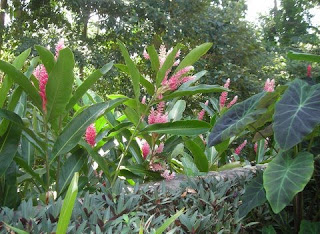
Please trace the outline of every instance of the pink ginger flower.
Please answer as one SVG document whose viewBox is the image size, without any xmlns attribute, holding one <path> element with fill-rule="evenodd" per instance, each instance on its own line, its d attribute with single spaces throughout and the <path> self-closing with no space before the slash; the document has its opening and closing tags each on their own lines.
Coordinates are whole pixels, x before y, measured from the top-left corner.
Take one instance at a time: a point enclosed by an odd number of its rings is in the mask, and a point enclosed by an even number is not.
<svg viewBox="0 0 320 234">
<path fill-rule="evenodd" d="M 227 105 L 227 108 L 229 108 L 234 105 L 237 101 L 238 100 L 238 96 L 235 96 L 231 102 Z"/>
<path fill-rule="evenodd" d="M 195 79 L 195 76 L 187 76 L 182 78 L 182 83 L 185 83 L 191 80 Z"/>
<path fill-rule="evenodd" d="M 243 143 L 238 146 L 235 150 L 235 154 L 239 155 L 240 154 L 242 150 L 245 146 L 247 144 L 247 140 L 246 139 Z"/>
<path fill-rule="evenodd" d="M 148 156 L 150 152 L 150 146 L 147 141 L 144 141 L 143 145 L 142 143 L 142 149 L 143 157 L 145 160 L 147 156 Z"/>
<path fill-rule="evenodd" d="M 57 44 L 55 50 L 55 58 L 57 58 L 59 54 L 59 51 L 63 49 L 65 46 L 64 44 L 64 40 L 62 39 L 60 39 Z"/>
<path fill-rule="evenodd" d="M 164 143 L 162 142 L 161 142 L 156 150 L 156 154 L 161 154 L 163 151 L 164 147 Z"/>
<path fill-rule="evenodd" d="M 311 72 L 312 68 L 310 64 L 309 64 L 307 68 L 307 77 L 311 78 L 309 77 L 311 77 Z"/>
<path fill-rule="evenodd" d="M 177 72 L 177 73 L 172 76 L 171 77 L 169 80 L 165 79 L 163 80 L 162 85 L 165 86 L 169 87 L 169 89 L 173 91 L 177 89 L 181 84 L 189 80 L 191 78 L 183 79 L 183 75 L 184 75 L 190 71 L 194 69 L 194 67 L 192 66 L 188 66 L 184 68 L 183 68 Z"/>
<path fill-rule="evenodd" d="M 168 117 L 167 112 L 165 115 L 164 112 L 165 102 L 160 102 L 157 107 L 157 110 L 154 110 L 152 107 L 150 113 L 148 117 L 148 124 L 163 123 L 169 122 L 168 121 Z"/>
<path fill-rule="evenodd" d="M 275 80 L 273 79 L 271 80 L 268 78 L 265 83 L 264 90 L 264 91 L 269 92 L 273 92 L 275 87 Z"/>
<path fill-rule="evenodd" d="M 225 91 L 221 93 L 219 101 L 220 109 L 222 109 L 225 105 L 227 100 L 228 94 L 228 93 L 229 92 Z M 229 88 L 230 82 L 230 80 L 229 77 L 224 85 L 224 88 Z"/>
<path fill-rule="evenodd" d="M 203 108 L 198 114 L 198 120 L 203 120 L 205 114 L 205 110 Z M 209 101 L 207 100 L 205 103 L 206 106 L 208 106 Z"/>
<path fill-rule="evenodd" d="M 159 163 L 153 163 L 151 164 L 150 165 L 150 169 L 153 171 L 162 171 L 166 169 Z"/>
<path fill-rule="evenodd" d="M 48 81 L 48 74 L 44 66 L 44 65 L 40 64 L 42 65 L 38 65 L 33 73 L 36 78 L 38 79 L 39 83 L 39 92 L 42 99 L 42 107 L 44 112 L 46 112 L 46 106 L 47 102 L 46 93 L 46 85 Z"/>
<path fill-rule="evenodd" d="M 167 56 L 166 47 L 164 44 L 162 44 L 159 49 L 159 56 L 160 68 L 161 68 L 166 59 Z"/>
<path fill-rule="evenodd" d="M 96 134 L 96 130 L 94 126 L 94 124 L 92 124 L 86 129 L 85 138 L 88 144 L 92 146 L 92 147 L 94 146 L 96 142 L 95 143 Z"/>
<path fill-rule="evenodd" d="M 147 52 L 145 48 L 143 52 L 143 57 L 147 60 L 151 59 L 150 58 L 149 54 Z"/>
<path fill-rule="evenodd" d="M 162 174 L 161 172 L 161 176 L 167 180 L 165 181 L 169 181 L 173 179 L 174 179 L 175 176 L 175 172 L 172 172 L 171 175 L 169 170 L 165 170 Z"/>
</svg>

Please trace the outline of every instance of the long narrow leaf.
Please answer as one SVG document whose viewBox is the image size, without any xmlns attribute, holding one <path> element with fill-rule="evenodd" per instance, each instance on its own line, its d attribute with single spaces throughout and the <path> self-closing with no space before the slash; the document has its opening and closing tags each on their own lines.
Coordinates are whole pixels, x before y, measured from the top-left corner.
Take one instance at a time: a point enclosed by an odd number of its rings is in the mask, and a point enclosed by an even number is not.
<svg viewBox="0 0 320 234">
<path fill-rule="evenodd" d="M 35 48 L 39 54 L 42 62 L 45 67 L 48 74 L 50 74 L 52 70 L 53 69 L 55 64 L 55 60 L 54 56 L 49 50 L 42 46 L 36 45 Z"/>
<path fill-rule="evenodd" d="M 67 230 L 70 220 L 75 201 L 77 196 L 78 190 L 78 184 L 79 174 L 80 173 L 76 172 L 71 182 L 69 187 L 60 212 L 59 219 L 57 226 L 57 230 L 56 233 L 63 234 L 65 234 Z"/>
<path fill-rule="evenodd" d="M 164 232 L 170 225 L 171 224 L 182 214 L 183 214 L 184 210 L 184 208 L 180 210 L 175 214 L 171 217 L 166 220 L 156 231 L 155 233 L 158 234 L 160 234 Z"/>
</svg>

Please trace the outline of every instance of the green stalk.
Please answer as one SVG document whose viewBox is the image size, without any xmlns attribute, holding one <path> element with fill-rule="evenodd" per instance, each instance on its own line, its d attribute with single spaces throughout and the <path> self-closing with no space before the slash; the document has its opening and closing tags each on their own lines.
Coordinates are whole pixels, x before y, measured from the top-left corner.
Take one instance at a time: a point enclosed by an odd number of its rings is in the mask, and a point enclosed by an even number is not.
<svg viewBox="0 0 320 234">
<path fill-rule="evenodd" d="M 59 190 L 59 184 L 60 168 L 61 164 L 60 159 L 60 155 L 58 155 L 57 160 L 57 167 L 56 182 L 56 190 L 58 195 L 60 191 Z M 58 134 L 59 136 L 62 126 L 62 118 L 60 115 L 59 122 Z"/>
<path fill-rule="evenodd" d="M 111 188 L 113 186 L 119 174 L 120 168 L 125 155 L 127 154 L 129 147 L 137 132 L 138 128 L 140 125 L 142 121 L 142 118 L 139 118 L 139 120 L 131 136 L 123 153 L 121 154 L 120 159 L 120 160 L 116 169 L 114 177 L 111 184 Z M 152 98 L 147 106 L 147 107 L 143 115 L 144 116 L 146 115 L 150 107 L 152 106 L 153 102 L 157 95 L 157 92 L 155 92 L 154 96 Z"/>
<path fill-rule="evenodd" d="M 50 173 L 49 162 L 48 145 L 48 128 L 47 117 L 45 114 L 44 118 L 44 122 L 45 138 L 45 149 L 46 163 L 45 161 L 46 165 L 47 181 L 47 191 L 46 189 L 47 193 L 49 190 L 50 176 L 49 171 Z"/>
<path fill-rule="evenodd" d="M 294 200 L 293 206 L 294 210 L 294 232 L 298 234 L 299 232 L 301 222 L 303 218 L 303 191 L 302 191 L 295 195 Z M 296 145 L 295 148 L 295 156 L 294 154 L 295 158 L 299 152 L 298 145 Z"/>
</svg>

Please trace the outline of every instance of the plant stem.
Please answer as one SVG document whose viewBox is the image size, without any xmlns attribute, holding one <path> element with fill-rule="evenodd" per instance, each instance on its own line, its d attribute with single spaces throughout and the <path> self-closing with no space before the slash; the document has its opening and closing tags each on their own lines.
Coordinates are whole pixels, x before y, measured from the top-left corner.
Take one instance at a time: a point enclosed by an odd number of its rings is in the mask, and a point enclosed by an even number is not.
<svg viewBox="0 0 320 234">
<path fill-rule="evenodd" d="M 309 143 L 307 151 L 310 152 L 310 150 L 311 150 L 314 139 L 315 133 L 317 129 L 317 127 L 313 132 Z"/>
<path fill-rule="evenodd" d="M 116 169 L 114 177 L 111 184 L 111 188 L 113 186 L 119 174 L 119 170 L 120 168 L 125 155 L 127 154 L 129 147 L 136 134 L 137 131 L 142 121 L 142 117 L 140 117 L 138 122 L 129 140 L 123 153 L 121 154 L 120 159 L 120 160 Z M 147 107 L 143 114 L 141 115 L 145 116 L 148 111 L 150 107 L 151 105 L 152 107 L 153 102 L 157 95 L 157 92 L 155 92 L 155 93 L 147 106 Z"/>
<path fill-rule="evenodd" d="M 59 184 L 60 168 L 61 164 L 60 159 L 60 155 L 58 155 L 57 162 L 57 167 L 56 182 L 56 190 L 58 196 L 59 194 Z M 62 126 L 62 118 L 60 115 L 59 122 L 58 134 L 59 136 Z"/>
<path fill-rule="evenodd" d="M 44 122 L 45 138 L 45 147 L 46 161 L 46 165 L 47 181 L 47 191 L 46 189 L 47 193 L 49 191 L 50 175 L 49 161 L 48 146 L 48 128 L 47 117 L 45 114 L 44 118 Z"/>
<path fill-rule="evenodd" d="M 295 233 L 299 233 L 299 230 L 301 222 L 303 218 L 303 191 L 302 191 L 297 194 L 296 195 L 294 199 L 294 223 Z"/>
</svg>

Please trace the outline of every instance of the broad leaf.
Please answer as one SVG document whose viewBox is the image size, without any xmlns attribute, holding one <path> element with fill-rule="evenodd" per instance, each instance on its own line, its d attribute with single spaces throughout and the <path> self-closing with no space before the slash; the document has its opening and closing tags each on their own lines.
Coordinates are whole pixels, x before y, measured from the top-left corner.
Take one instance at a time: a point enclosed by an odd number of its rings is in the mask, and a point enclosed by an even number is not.
<svg viewBox="0 0 320 234">
<path fill-rule="evenodd" d="M 42 102 L 39 94 L 37 90 L 32 84 L 26 76 L 12 65 L 6 62 L 2 61 L 0 61 L 0 70 L 1 70 L 13 79 L 13 81 L 22 87 L 22 88 L 28 95 L 35 105 L 36 106 L 41 110 L 42 108 Z"/>
<path fill-rule="evenodd" d="M 313 62 L 318 62 L 319 64 L 320 60 L 320 56 L 318 55 L 311 54 L 307 53 L 302 53 L 291 51 L 287 53 L 287 55 L 289 59 L 298 60 L 308 61 Z"/>
<path fill-rule="evenodd" d="M 247 126 L 255 121 L 261 114 L 265 112 L 265 109 L 260 110 L 256 110 L 256 107 L 260 100 L 264 95 L 266 93 L 259 93 L 242 102 L 237 104 L 233 106 L 218 120 L 214 126 L 212 131 L 209 136 L 209 145 L 210 147 L 218 144 L 240 133 L 245 130 Z"/>
<path fill-rule="evenodd" d="M 183 214 L 184 210 L 184 208 L 180 210 L 175 214 L 166 220 L 165 221 L 158 229 L 156 229 L 155 233 L 158 234 L 162 234 L 170 225 L 171 224 L 182 214 Z"/>
<path fill-rule="evenodd" d="M 113 62 L 110 62 L 100 69 L 95 71 L 78 87 L 66 106 L 66 110 L 69 111 L 81 98 L 99 78 L 105 74 L 112 68 L 113 64 Z"/>
<path fill-rule="evenodd" d="M 127 66 L 129 70 L 129 72 L 131 76 L 135 97 L 138 101 L 140 94 L 140 86 L 139 88 L 140 80 L 140 76 L 141 76 L 139 71 L 134 63 L 131 59 L 126 47 L 125 46 L 120 40 L 117 40 L 119 46 L 122 54 L 125 60 Z"/>
<path fill-rule="evenodd" d="M 63 165 L 60 170 L 61 170 L 59 176 L 59 185 L 58 183 L 59 189 L 59 193 L 58 195 L 64 192 L 71 181 L 72 178 L 75 172 L 79 172 L 82 167 L 85 163 L 88 160 L 86 151 L 82 149 L 78 149 L 70 156 L 67 159 Z"/>
<path fill-rule="evenodd" d="M 160 101 L 166 100 L 178 97 L 187 96 L 189 96 L 200 93 L 207 93 L 218 92 L 222 92 L 228 90 L 223 87 L 218 85 L 206 85 L 202 84 L 200 85 L 194 86 L 183 88 L 185 89 L 178 89 L 178 90 L 167 95 L 164 95 L 162 99 Z"/>
<path fill-rule="evenodd" d="M 78 183 L 79 175 L 77 171 L 74 175 L 69 187 L 60 212 L 59 219 L 57 226 L 57 230 L 56 233 L 66 234 L 67 230 L 71 216 L 75 201 L 77 196 L 78 190 Z"/>
<path fill-rule="evenodd" d="M 320 84 L 312 86 L 308 85 L 306 82 L 299 79 L 297 79 L 292 82 L 280 101 L 276 104 L 273 128 L 276 141 L 283 150 L 287 150 L 291 148 L 302 141 L 305 136 L 312 132 L 316 125 L 320 123 Z"/>
<path fill-rule="evenodd" d="M 212 47 L 212 43 L 205 43 L 198 46 L 188 53 L 188 55 L 184 58 L 176 69 L 176 71 L 178 71 L 185 67 L 192 65 L 197 61 L 198 61 L 200 57 L 207 53 L 208 50 Z"/>
<path fill-rule="evenodd" d="M 55 60 L 54 56 L 51 52 L 51 51 L 42 46 L 36 45 L 35 44 L 35 48 L 39 54 L 42 62 L 45 67 L 48 74 L 50 74 L 53 69 L 55 64 Z"/>
<path fill-rule="evenodd" d="M 266 196 L 265 191 L 263 185 L 263 174 L 261 171 L 255 178 L 250 181 L 250 183 L 245 186 L 245 193 L 241 196 L 242 203 L 239 208 L 239 216 L 238 218 L 239 220 L 243 218 L 254 208 L 263 205 L 266 201 Z"/>
<path fill-rule="evenodd" d="M 1 138 L 0 141 L 0 177 L 3 176 L 13 160 L 14 157 L 17 151 L 20 141 L 20 140 L 22 129 L 18 126 L 16 124 L 10 123 L 6 132 Z"/>
<path fill-rule="evenodd" d="M 300 152 L 293 160 L 291 157 L 290 152 L 286 151 L 288 152 L 278 154 L 276 158 L 271 161 L 268 166 L 263 175 L 264 187 L 266 191 L 266 196 L 274 212 L 278 213 L 288 205 L 296 194 L 304 189 L 304 188 L 309 181 L 313 173 L 314 168 L 314 164 L 313 155 L 307 152 Z"/>
<path fill-rule="evenodd" d="M 182 100 L 178 100 L 175 104 L 171 110 L 168 115 L 168 117 L 170 120 L 177 121 L 181 119 L 184 111 L 186 107 L 186 101 Z"/>
<path fill-rule="evenodd" d="M 192 154 L 194 159 L 194 163 L 195 163 L 200 172 L 208 172 L 208 161 L 206 156 L 201 148 L 195 142 L 191 140 L 187 140 L 186 142 L 185 140 L 185 146 L 189 149 Z"/>
<path fill-rule="evenodd" d="M 144 132 L 152 132 L 162 134 L 167 134 L 178 135 L 182 136 L 197 135 L 202 134 L 208 132 L 211 127 L 211 125 L 206 122 L 197 120 L 181 120 L 183 121 L 178 121 L 159 124 L 155 124 L 149 125 L 141 131 Z"/>
<path fill-rule="evenodd" d="M 158 55 L 156 50 L 154 46 L 154 45 L 147 47 L 147 51 L 149 55 L 151 63 L 152 68 L 156 73 L 159 70 L 160 64 Z"/>
<path fill-rule="evenodd" d="M 300 225 L 300 229 L 299 234 L 316 234 L 320 233 L 320 222 L 313 222 L 306 220 L 302 220 L 302 221 Z"/>
<path fill-rule="evenodd" d="M 105 103 L 99 103 L 91 106 L 85 109 L 79 114 L 75 117 L 67 124 L 58 137 L 53 147 L 52 154 L 51 163 L 55 159 L 57 155 L 63 154 L 69 152 L 79 141 L 84 134 L 88 126 L 92 123 L 101 115 L 105 112 L 109 111 L 113 109 L 125 101 L 127 99 L 116 99 Z"/>
<path fill-rule="evenodd" d="M 63 49 L 59 52 L 59 56 L 55 65 L 52 71 L 49 75 L 48 81 L 46 86 L 47 108 L 47 117 L 49 121 L 55 121 L 57 117 L 65 112 L 66 106 L 71 96 L 72 91 L 72 87 L 74 80 L 73 67 L 74 69 L 74 59 L 73 54 L 70 49 L 66 48 L 67 49 Z"/>
<path fill-rule="evenodd" d="M 6 206 L 12 208 L 17 208 L 18 202 L 19 204 L 19 199 L 17 183 L 17 179 L 18 175 L 17 171 L 17 167 L 15 163 L 11 161 L 11 162 L 3 177 L 2 176 L 4 185 L 3 183 L 2 191 L 0 191 L 0 205 L 2 206 Z M 2 160 L 1 163 L 3 162 Z"/>
<path fill-rule="evenodd" d="M 7 97 L 7 95 L 9 91 L 12 86 L 13 82 L 13 78 L 8 75 L 6 76 L 5 76 L 2 85 L 1 83 L 0 94 L 0 107 L 3 107 L 5 101 Z M 30 47 L 29 49 L 28 49 L 20 54 L 20 55 L 16 57 L 12 64 L 17 70 L 20 70 L 23 66 L 31 51 Z"/>
</svg>

